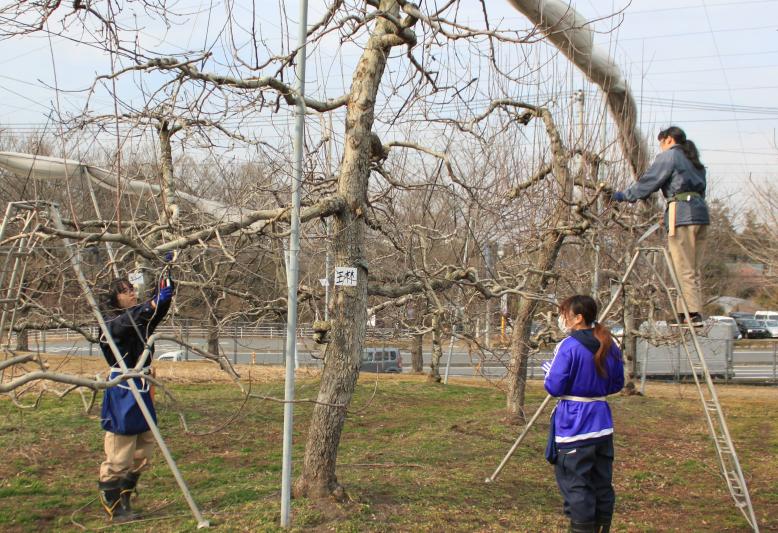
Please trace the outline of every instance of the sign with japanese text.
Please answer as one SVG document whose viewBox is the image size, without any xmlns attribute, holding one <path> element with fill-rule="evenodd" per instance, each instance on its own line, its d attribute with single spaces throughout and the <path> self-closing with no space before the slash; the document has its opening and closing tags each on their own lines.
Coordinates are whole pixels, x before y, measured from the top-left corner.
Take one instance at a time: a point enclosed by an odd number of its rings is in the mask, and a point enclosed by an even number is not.
<svg viewBox="0 0 778 533">
<path fill-rule="evenodd" d="M 334 279 L 335 279 L 335 286 L 357 286 L 357 269 L 354 267 L 336 267 Z"/>
</svg>

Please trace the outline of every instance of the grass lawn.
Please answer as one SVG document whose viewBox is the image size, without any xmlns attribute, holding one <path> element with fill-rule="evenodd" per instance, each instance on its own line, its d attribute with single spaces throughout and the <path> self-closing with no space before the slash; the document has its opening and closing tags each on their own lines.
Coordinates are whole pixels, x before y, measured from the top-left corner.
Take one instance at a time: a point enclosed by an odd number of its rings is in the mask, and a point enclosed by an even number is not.
<svg viewBox="0 0 778 533">
<path fill-rule="evenodd" d="M 293 501 L 294 530 L 305 531 L 560 531 L 566 526 L 551 466 L 542 458 L 548 422 L 545 416 L 494 484 L 484 484 L 520 430 L 502 423 L 504 396 L 500 390 L 462 381 L 448 386 L 427 384 L 420 376 L 383 378 L 362 377 L 341 441 L 338 475 L 352 500 L 348 503 Z M 690 386 L 648 384 L 647 397 L 615 397 L 610 401 L 616 421 L 616 450 L 615 483 L 618 501 L 613 531 L 748 531 L 747 524 L 731 500 L 719 472 L 695 391 Z M 221 383 L 175 384 L 170 389 L 182 405 L 191 434 L 184 432 L 172 402 L 157 399 L 162 431 L 205 517 L 217 531 L 278 531 L 281 460 L 282 404 L 251 399 L 233 422 L 221 429 L 242 403 L 237 387 Z M 0 401 L 0 531 L 96 530 L 107 526 L 95 497 L 98 466 L 103 456 L 98 403 L 85 415 L 80 397 L 73 393 L 63 400 L 47 397 L 36 410 L 20 410 L 7 401 Z M 720 387 L 720 395 L 763 531 L 778 531 L 778 392 L 775 388 Z M 137 507 L 148 512 L 144 521 L 109 528 L 131 531 L 193 531 L 196 525 L 162 457 L 158 452 L 153 467 L 141 477 Z M 311 404 L 298 404 L 295 409 L 295 472 L 300 465 Z M 283 397 L 283 384 L 276 379 L 256 385 L 253 392 Z M 315 397 L 317 385 L 314 377 L 299 381 L 297 397 Z M 544 394 L 535 383 L 529 394 L 529 409 L 538 405 Z"/>
</svg>

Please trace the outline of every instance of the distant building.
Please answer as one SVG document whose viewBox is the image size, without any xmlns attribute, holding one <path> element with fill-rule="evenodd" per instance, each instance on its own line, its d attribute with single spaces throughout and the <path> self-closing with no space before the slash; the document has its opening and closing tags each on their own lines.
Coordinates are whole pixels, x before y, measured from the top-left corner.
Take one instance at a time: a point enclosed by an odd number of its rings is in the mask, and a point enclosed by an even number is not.
<svg viewBox="0 0 778 533">
<path fill-rule="evenodd" d="M 729 296 L 722 296 L 710 302 L 713 305 L 720 306 L 725 314 L 738 311 L 743 312 L 756 312 L 758 306 L 749 300 L 741 298 Z"/>
</svg>

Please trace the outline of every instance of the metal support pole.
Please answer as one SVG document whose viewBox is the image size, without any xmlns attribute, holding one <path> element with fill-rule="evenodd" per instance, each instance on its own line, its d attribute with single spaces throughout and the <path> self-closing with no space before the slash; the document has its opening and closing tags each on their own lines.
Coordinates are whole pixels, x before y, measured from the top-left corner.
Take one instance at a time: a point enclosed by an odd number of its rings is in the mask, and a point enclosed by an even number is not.
<svg viewBox="0 0 778 533">
<path fill-rule="evenodd" d="M 484 346 L 487 348 L 491 348 L 491 299 L 486 297 L 485 306 L 485 318 L 484 341 Z M 493 265 L 491 251 L 491 242 L 487 242 L 484 247 L 484 256 L 487 272 L 489 277 L 494 277 L 493 270 Z"/>
<path fill-rule="evenodd" d="M 234 325 L 233 330 L 233 364 L 237 364 L 238 360 L 238 330 L 237 325 Z"/>
<path fill-rule="evenodd" d="M 281 501 L 281 510 L 280 525 L 284 528 L 290 528 L 292 455 L 293 402 L 294 398 L 297 321 L 297 302 L 300 219 L 300 189 L 302 177 L 305 107 L 304 95 L 305 91 L 305 73 L 308 0 L 303 0 L 300 4 L 298 36 L 298 48 L 296 56 L 296 93 L 294 155 L 293 165 L 291 229 L 289 241 L 287 316 L 285 393 L 284 416 Z"/>
<path fill-rule="evenodd" d="M 448 353 L 445 373 L 444 378 L 444 384 L 447 384 L 448 380 L 449 373 L 454 344 L 456 332 L 456 326 L 452 326 L 452 332 L 449 350 Z"/>
<path fill-rule="evenodd" d="M 331 258 L 330 251 L 330 228 L 329 221 L 325 219 L 326 237 L 325 269 L 325 278 L 327 281 L 325 285 L 325 294 L 324 317 L 325 322 L 329 320 L 330 285 Z"/>
<path fill-rule="evenodd" d="M 773 381 L 778 383 L 778 342 L 773 342 Z"/>
<path fill-rule="evenodd" d="M 160 432 L 139 392 L 134 380 L 130 379 L 126 382 L 151 431 L 181 490 L 198 524 L 198 529 L 209 527 L 209 522 L 203 518 L 171 454 L 162 437 Z M 80 252 L 67 238 L 62 238 L 66 248 L 71 248 L 70 261 L 79 283 L 98 323 L 104 338 L 108 344 L 123 372 L 127 373 L 128 369 L 121 354 L 106 324 L 80 266 L 81 259 Z M 57 229 L 64 230 L 57 206 L 52 206 L 50 211 L 52 219 Z"/>
<path fill-rule="evenodd" d="M 553 396 L 547 395 L 515 442 L 491 476 L 485 479 L 486 484 L 494 481 L 500 473 L 503 468 L 530 430 L 536 420 L 546 407 Z"/>
</svg>

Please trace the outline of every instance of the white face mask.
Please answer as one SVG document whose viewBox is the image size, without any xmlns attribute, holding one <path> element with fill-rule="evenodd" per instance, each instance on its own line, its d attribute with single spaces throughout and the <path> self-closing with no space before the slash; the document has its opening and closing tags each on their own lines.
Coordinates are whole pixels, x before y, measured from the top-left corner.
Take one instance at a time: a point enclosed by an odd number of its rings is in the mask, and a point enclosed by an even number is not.
<svg viewBox="0 0 778 533">
<path fill-rule="evenodd" d="M 558 327 L 560 331 L 566 334 L 567 334 L 571 331 L 570 330 L 567 326 L 564 316 L 561 313 L 558 318 Z"/>
</svg>

